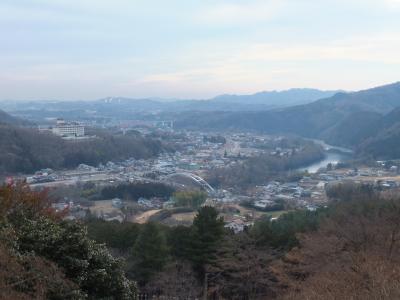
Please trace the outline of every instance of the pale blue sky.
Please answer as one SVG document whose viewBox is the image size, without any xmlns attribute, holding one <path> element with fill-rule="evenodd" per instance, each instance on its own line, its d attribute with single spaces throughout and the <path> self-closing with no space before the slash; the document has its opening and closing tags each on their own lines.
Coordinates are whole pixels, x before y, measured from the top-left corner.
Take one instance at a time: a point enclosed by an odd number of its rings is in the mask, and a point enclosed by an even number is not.
<svg viewBox="0 0 400 300">
<path fill-rule="evenodd" d="M 224 93 L 253 93 L 257 91 L 298 87 L 357 90 L 400 80 L 400 0 L 187 0 L 36 0 L 0 0 L 0 99 L 93 99 L 108 96 L 190 98 L 205 98 Z"/>
</svg>

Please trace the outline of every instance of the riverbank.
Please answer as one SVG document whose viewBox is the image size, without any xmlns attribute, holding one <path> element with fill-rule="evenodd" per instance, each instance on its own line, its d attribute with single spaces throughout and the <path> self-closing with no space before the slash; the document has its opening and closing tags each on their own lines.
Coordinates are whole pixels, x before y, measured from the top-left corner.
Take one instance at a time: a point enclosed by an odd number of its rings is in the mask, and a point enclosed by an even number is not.
<svg viewBox="0 0 400 300">
<path fill-rule="evenodd" d="M 325 167 L 329 164 L 334 165 L 347 160 L 353 155 L 353 150 L 346 148 L 330 145 L 321 140 L 308 139 L 319 145 L 324 149 L 325 156 L 322 160 L 313 163 L 307 166 L 296 169 L 301 172 L 307 171 L 310 173 L 316 173 L 320 169 Z"/>
<path fill-rule="evenodd" d="M 320 168 L 324 168 L 325 167 L 329 164 L 333 164 L 334 165 L 344 161 L 352 156 L 344 154 L 338 153 L 334 153 L 326 152 L 325 158 L 324 159 L 320 161 L 298 169 L 298 171 L 305 172 L 303 171 L 308 171 L 308 173 L 317 173 Z"/>
</svg>

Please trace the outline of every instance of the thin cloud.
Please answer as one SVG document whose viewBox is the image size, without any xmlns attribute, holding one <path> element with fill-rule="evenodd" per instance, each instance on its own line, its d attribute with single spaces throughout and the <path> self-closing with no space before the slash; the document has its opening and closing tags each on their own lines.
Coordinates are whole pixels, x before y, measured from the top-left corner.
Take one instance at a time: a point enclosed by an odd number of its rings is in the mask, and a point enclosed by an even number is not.
<svg viewBox="0 0 400 300">
<path fill-rule="evenodd" d="M 0 70 L 2 98 L 24 97 L 37 98 L 36 93 L 45 96 L 64 98 L 71 95 L 80 98 L 82 93 L 92 98 L 115 94 L 131 96 L 140 95 L 173 97 L 179 95 L 198 97 L 211 94 L 241 92 L 251 93 L 263 89 L 286 88 L 294 86 L 307 86 L 355 89 L 377 84 L 376 80 L 389 81 L 399 80 L 400 22 L 396 14 L 400 5 L 400 0 L 208 0 L 201 1 L 159 0 L 138 1 L 126 0 L 87 0 L 83 1 L 59 0 L 1 0 L 0 7 Z"/>
<path fill-rule="evenodd" d="M 330 60 L 344 60 L 369 62 L 391 64 L 400 64 L 400 58 L 398 54 L 400 50 L 400 38 L 397 34 L 385 35 L 379 36 L 375 36 L 360 38 L 356 38 L 340 41 L 335 41 L 323 44 L 316 43 L 314 44 L 296 44 L 292 45 L 286 44 L 257 44 L 251 46 L 238 55 L 237 60 L 270 61 L 307 61 Z"/>
<path fill-rule="evenodd" d="M 220 4 L 216 4 L 208 7 L 202 10 L 195 16 L 195 20 L 206 25 L 233 25 L 237 26 L 245 24 L 251 24 L 262 21 L 267 21 L 277 17 L 277 16 L 281 11 L 286 1 L 278 0 L 273 1 L 271 0 L 266 0 L 264 1 L 250 1 L 242 3 L 236 3 L 228 2 Z"/>
</svg>

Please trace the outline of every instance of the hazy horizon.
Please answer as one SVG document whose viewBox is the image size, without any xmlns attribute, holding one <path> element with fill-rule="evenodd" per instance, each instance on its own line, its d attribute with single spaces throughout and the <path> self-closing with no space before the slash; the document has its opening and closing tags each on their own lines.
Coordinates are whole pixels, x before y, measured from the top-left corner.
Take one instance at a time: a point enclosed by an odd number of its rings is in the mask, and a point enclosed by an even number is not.
<svg viewBox="0 0 400 300">
<path fill-rule="evenodd" d="M 277 89 L 254 91 L 256 92 L 242 94 L 236 93 L 221 93 L 205 98 L 183 98 L 163 97 L 151 96 L 135 97 L 131 97 L 123 95 L 108 95 L 103 97 L 95 98 L 76 98 L 64 99 L 60 98 L 36 99 L 0 99 L 0 102 L 9 101 L 23 102 L 26 101 L 33 101 L 31 102 L 40 101 L 48 102 L 55 101 L 96 101 L 101 99 L 116 98 L 120 98 L 136 100 L 158 100 L 167 102 L 170 101 L 187 101 L 193 100 L 202 101 L 211 100 L 223 96 L 250 96 L 262 93 L 272 93 L 274 92 L 279 93 L 286 92 L 294 90 L 317 90 L 321 92 L 342 92 L 349 93 L 354 91 L 339 89 L 326 90 L 310 87 L 292 87 L 294 88 L 283 89 L 279 90 Z M 386 84 L 391 84 L 390 82 Z M 372 86 L 368 88 L 373 88 Z"/>
<path fill-rule="evenodd" d="M 90 100 L 113 96 L 140 98 L 208 99 L 223 94 L 252 94 L 263 91 L 310 87 L 323 90 L 360 90 L 395 82 L 400 79 L 400 17 L 400 0 L 328 0 L 323 2 L 314 0 L 289 0 L 179 1 L 136 1 L 120 0 L 111 2 L 103 0 L 75 1 L 49 1 L 4 0 L 0 4 L 0 42 L 0 100 Z"/>
</svg>

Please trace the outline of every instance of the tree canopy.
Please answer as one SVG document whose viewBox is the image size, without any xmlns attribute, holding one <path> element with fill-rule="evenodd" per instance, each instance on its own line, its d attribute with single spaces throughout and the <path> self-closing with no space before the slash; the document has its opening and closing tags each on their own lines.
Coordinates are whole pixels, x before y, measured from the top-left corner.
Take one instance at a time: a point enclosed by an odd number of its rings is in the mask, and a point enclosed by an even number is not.
<svg viewBox="0 0 400 300">
<path fill-rule="evenodd" d="M 3 254 L 12 257 L 16 270 L 20 269 L 27 274 L 21 281 L 19 273 L 9 273 L 2 283 L 8 289 L 11 294 L 21 292 L 25 295 L 37 295 L 45 291 L 45 298 L 54 299 L 85 299 L 89 298 L 132 299 L 136 293 L 135 284 L 126 278 L 121 261 L 111 256 L 106 247 L 89 238 L 85 227 L 79 223 L 62 220 L 62 215 L 55 213 L 51 208 L 51 202 L 44 192 L 32 192 L 27 185 L 0 186 L 0 241 L 8 241 L 1 246 Z M 55 274 L 55 278 L 61 282 L 58 289 L 53 286 L 54 282 L 50 279 L 51 271 L 45 271 L 49 264 Z M 34 268 L 38 268 L 37 275 L 41 280 L 32 276 L 29 270 L 32 263 Z M 71 289 L 66 292 L 67 287 Z M 23 263 L 28 260 L 28 264 Z M 48 277 L 47 281 L 43 279 Z"/>
</svg>

